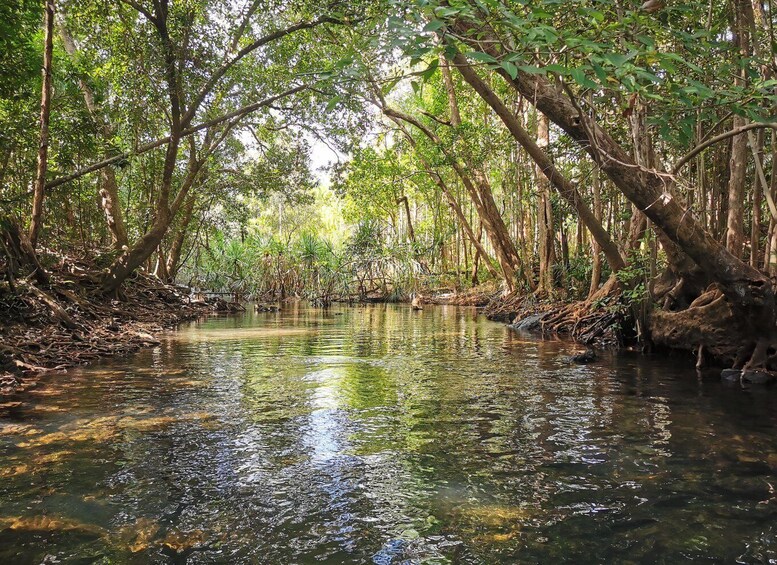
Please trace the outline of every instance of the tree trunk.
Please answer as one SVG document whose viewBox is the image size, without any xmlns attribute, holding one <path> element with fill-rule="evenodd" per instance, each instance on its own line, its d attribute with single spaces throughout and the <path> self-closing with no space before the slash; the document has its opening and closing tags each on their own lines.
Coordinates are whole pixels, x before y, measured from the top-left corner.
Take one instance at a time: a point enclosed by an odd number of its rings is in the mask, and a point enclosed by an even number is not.
<svg viewBox="0 0 777 565">
<path fill-rule="evenodd" d="M 591 241 L 592 263 L 592 269 L 590 286 L 588 296 L 589 298 L 595 294 L 599 287 L 601 281 L 602 265 L 600 254 L 601 248 L 596 239 L 592 236 Z M 601 183 L 598 169 L 592 172 L 592 188 L 594 203 L 594 214 L 597 220 L 601 222 L 602 218 Z"/>
<path fill-rule="evenodd" d="M 744 242 L 743 220 L 746 172 L 748 151 L 746 134 L 739 134 L 732 139 L 729 167 L 730 173 L 728 185 L 728 207 L 726 241 L 726 246 L 729 251 L 738 258 L 742 257 Z M 733 128 L 737 128 L 746 124 L 746 119 L 735 115 L 733 122 Z"/>
<path fill-rule="evenodd" d="M 727 249 L 738 258 L 742 258 L 745 237 L 743 225 L 745 201 L 745 187 L 748 156 L 748 148 L 747 135 L 741 134 L 732 138 L 729 164 L 728 203 L 728 208 L 726 242 Z M 738 50 L 738 56 L 747 57 L 751 54 L 750 43 L 750 33 L 752 17 L 752 7 L 749 0 L 732 0 L 732 30 L 734 34 L 733 40 Z M 745 86 L 747 80 L 744 67 L 734 81 L 737 86 Z M 746 125 L 747 120 L 740 116 L 735 115 L 733 119 L 732 128 L 736 128 Z"/>
<path fill-rule="evenodd" d="M 539 238 L 539 279 L 537 291 L 540 295 L 552 296 L 554 291 L 553 268 L 555 260 L 555 248 L 554 243 L 555 239 L 554 222 L 550 197 L 550 190 L 548 178 L 543 174 L 541 165 L 535 165 L 536 179 L 539 195 L 537 206 L 537 211 Z M 540 113 L 537 117 L 538 121 L 537 132 L 538 146 L 541 151 L 546 152 L 549 144 L 549 126 L 547 117 Z"/>
<path fill-rule="evenodd" d="M 131 273 L 143 264 L 154 252 L 159 246 L 169 226 L 169 220 L 163 216 L 157 218 L 149 231 L 142 236 L 134 245 L 126 250 L 109 268 L 103 280 L 102 288 L 105 293 L 115 293 Z"/>
<path fill-rule="evenodd" d="M 161 243 L 157 250 L 157 261 L 153 272 L 157 277 L 163 281 L 169 281 L 170 279 L 169 273 L 167 267 L 167 259 L 165 254 L 163 245 Z"/>
<path fill-rule="evenodd" d="M 471 277 L 472 285 L 475 286 L 479 284 L 478 276 L 479 262 L 481 257 L 481 253 L 477 252 L 474 259 L 472 269 Z M 476 237 L 479 244 L 482 237 L 482 223 L 479 223 Z M 488 262 L 487 258 L 483 260 L 485 260 L 487 264 Z"/>
<path fill-rule="evenodd" d="M 772 217 L 767 238 L 767 246 L 764 259 L 765 269 L 771 277 L 777 276 L 777 219 Z M 777 197 L 777 132 L 771 131 L 771 138 L 772 153 L 771 162 L 771 175 L 769 191 L 773 200 Z"/>
<path fill-rule="evenodd" d="M 412 219 L 409 204 L 408 198 L 406 196 L 402 196 L 397 200 L 397 204 L 402 204 L 405 211 L 408 224 L 408 239 L 411 244 L 415 246 L 415 234 L 412 223 Z"/>
<path fill-rule="evenodd" d="M 189 194 L 183 207 L 183 213 L 180 224 L 173 239 L 167 261 L 167 266 L 168 282 L 171 282 L 175 278 L 180 267 L 179 263 L 189 224 L 190 224 L 192 219 L 196 201 L 196 194 Z"/>
<path fill-rule="evenodd" d="M 53 30 L 55 9 L 54 0 L 46 0 L 44 14 L 44 51 L 42 73 L 42 86 L 40 116 L 40 134 L 36 175 L 34 186 L 34 190 L 31 220 L 28 238 L 33 249 L 36 247 L 42 223 L 43 204 L 45 196 L 45 192 L 49 138 L 49 127 L 52 91 Z"/>
<path fill-rule="evenodd" d="M 495 70 L 517 91 L 560 127 L 588 153 L 626 197 L 651 219 L 656 226 L 698 264 L 711 280 L 718 282 L 729 301 L 743 319 L 749 319 L 752 334 L 741 339 L 752 341 L 757 334 L 773 340 L 775 333 L 775 298 L 772 283 L 757 270 L 744 263 L 720 244 L 698 224 L 691 212 L 683 208 L 671 192 L 672 179 L 659 171 L 640 167 L 616 141 L 588 115 L 580 111 L 575 102 L 567 97 L 562 90 L 549 82 L 545 77 L 518 70 L 514 79 L 505 69 L 499 67 Z M 500 42 L 493 34 L 468 20 L 457 19 L 452 30 L 475 49 L 482 50 L 496 58 L 501 57 Z"/>
<path fill-rule="evenodd" d="M 100 201 L 111 236 L 114 247 L 119 250 L 128 245 L 128 238 L 124 222 L 119 196 L 119 191 L 115 173 L 111 166 L 100 169 L 100 186 L 99 193 Z M 79 77 L 79 87 L 81 91 L 87 108 L 98 129 L 102 136 L 104 144 L 109 145 L 112 135 L 112 130 L 106 118 L 100 112 L 96 104 L 94 94 L 84 77 Z M 65 50 L 75 63 L 77 52 L 75 44 L 62 20 L 59 26 L 59 31 Z M 108 153 L 102 156 L 108 158 Z"/>
</svg>

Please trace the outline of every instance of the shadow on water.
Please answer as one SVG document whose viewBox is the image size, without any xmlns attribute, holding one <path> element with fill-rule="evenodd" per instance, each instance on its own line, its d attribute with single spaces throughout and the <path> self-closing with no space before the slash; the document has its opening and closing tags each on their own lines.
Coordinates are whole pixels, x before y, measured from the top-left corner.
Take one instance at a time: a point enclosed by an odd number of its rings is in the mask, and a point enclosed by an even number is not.
<svg viewBox="0 0 777 565">
<path fill-rule="evenodd" d="M 724 387 L 714 377 L 698 379 L 689 360 L 622 353 L 583 367 L 567 363 L 574 345 L 517 333 L 478 317 L 472 308 L 373 306 L 320 310 L 298 305 L 280 312 L 209 319 L 169 335 L 158 348 L 57 376 L 0 412 L 0 563 L 131 562 L 377 563 L 668 562 L 691 560 L 756 563 L 777 560 L 777 437 L 777 402 L 773 391 Z"/>
</svg>

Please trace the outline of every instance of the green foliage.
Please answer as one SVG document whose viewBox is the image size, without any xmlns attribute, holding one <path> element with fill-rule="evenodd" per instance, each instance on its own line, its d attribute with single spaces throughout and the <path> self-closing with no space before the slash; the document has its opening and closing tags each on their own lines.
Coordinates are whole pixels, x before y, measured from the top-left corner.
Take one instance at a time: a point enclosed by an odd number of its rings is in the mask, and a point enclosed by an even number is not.
<svg viewBox="0 0 777 565">
<path fill-rule="evenodd" d="M 646 257 L 637 251 L 630 254 L 628 265 L 623 269 L 617 272 L 616 276 L 621 285 L 622 290 L 620 304 L 627 308 L 642 304 L 649 299 L 648 285 L 649 267 Z"/>
<path fill-rule="evenodd" d="M 544 76 L 563 89 L 628 150 L 633 142 L 631 115 L 644 111 L 645 126 L 636 136 L 651 140 L 661 167 L 687 152 L 706 134 L 728 126 L 734 114 L 765 121 L 777 103 L 771 57 L 775 47 L 765 29 L 753 29 L 753 53 L 743 55 L 734 43 L 729 3 L 671 3 L 657 12 L 641 11 L 639 2 L 592 1 L 398 0 L 323 4 L 307 1 L 258 3 L 255 12 L 240 12 L 232 0 L 171 1 L 167 32 L 176 76 L 171 80 L 160 30 L 128 2 L 61 1 L 59 17 L 75 40 L 76 54 L 68 55 L 59 36 L 55 40 L 55 100 L 51 123 L 49 177 L 58 176 L 169 134 L 173 125 L 169 95 L 179 91 L 185 108 L 196 102 L 189 125 L 199 124 L 303 83 L 309 88 L 229 124 L 203 129 L 182 142 L 176 154 L 170 198 L 173 203 L 187 180 L 187 163 L 208 155 L 161 246 L 163 256 L 179 241 L 185 265 L 178 278 L 216 289 L 300 295 L 319 300 L 379 293 L 399 297 L 424 287 L 460 289 L 468 285 L 476 251 L 460 220 L 448 206 L 453 199 L 474 232 L 480 223 L 477 194 L 463 185 L 451 162 L 465 163 L 487 181 L 500 214 L 527 267 L 522 275 L 530 279 L 538 261 L 538 172 L 487 105 L 452 69 L 452 78 L 462 124 L 454 126 L 440 58 L 461 50 L 500 98 L 514 111 L 532 136 L 537 132 L 537 114 L 507 86 L 510 79 Z M 37 154 L 41 45 L 41 4 L 22 0 L 0 3 L 0 196 L 12 216 L 24 217 L 29 207 L 29 188 Z M 100 176 L 92 174 L 47 194 L 45 238 L 65 250 L 90 254 L 110 247 L 110 234 L 99 206 Z M 113 168 L 131 241 L 137 241 L 158 218 L 166 150 L 164 146 L 140 156 L 130 156 Z M 547 150 L 558 169 L 577 184 L 584 199 L 592 207 L 591 165 L 566 134 L 553 128 Z M 572 296 L 584 296 L 591 273 L 589 248 L 580 237 L 565 268 L 557 261 L 555 279 Z M 625 288 L 621 308 L 642 303 L 646 297 L 646 259 L 637 255 L 619 276 Z M 632 209 L 609 184 L 601 189 L 605 217 L 615 239 L 623 240 Z M 465 20 L 488 24 L 503 41 L 495 50 L 475 49 L 452 27 Z M 551 198 L 557 256 L 561 255 L 559 232 L 578 233 L 574 211 L 554 194 Z M 330 23 L 283 34 L 224 68 L 224 64 L 264 36 L 324 15 Z M 383 103 L 400 110 L 434 133 L 435 141 L 379 116 Z M 704 194 L 722 194 L 726 154 L 701 175 L 708 179 Z M 325 175 L 312 170 L 325 143 L 339 160 Z M 487 233 L 480 238 L 488 255 L 495 255 Z M 83 90 L 92 92 L 94 112 L 86 108 Z M 191 204 L 191 218 L 184 219 L 185 204 Z M 208 149 L 214 138 L 222 141 L 214 151 Z M 479 281 L 491 277 L 481 267 Z"/>
<path fill-rule="evenodd" d="M 43 15 L 43 3 L 35 0 L 0 0 L 0 99 L 4 101 L 11 99 L 17 100 L 35 90 L 42 54 L 39 28 Z"/>
</svg>

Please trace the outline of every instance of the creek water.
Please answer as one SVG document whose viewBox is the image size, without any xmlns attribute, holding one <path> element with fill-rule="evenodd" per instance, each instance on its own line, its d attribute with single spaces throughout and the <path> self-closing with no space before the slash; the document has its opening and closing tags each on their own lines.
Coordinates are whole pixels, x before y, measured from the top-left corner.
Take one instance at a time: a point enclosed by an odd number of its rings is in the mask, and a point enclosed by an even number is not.
<svg viewBox="0 0 777 565">
<path fill-rule="evenodd" d="M 424 563 L 675 562 L 679 561 L 777 563 L 777 392 L 722 385 L 714 375 L 698 378 L 689 360 L 620 353 L 583 367 L 570 364 L 566 358 L 579 349 L 569 342 L 540 339 L 483 319 L 473 309 L 430 306 L 418 313 L 405 306 L 335 307 L 325 310 L 298 305 L 278 312 L 210 318 L 165 335 L 160 346 L 51 377 L 0 410 L 0 563 L 373 563 L 378 565 Z"/>
</svg>

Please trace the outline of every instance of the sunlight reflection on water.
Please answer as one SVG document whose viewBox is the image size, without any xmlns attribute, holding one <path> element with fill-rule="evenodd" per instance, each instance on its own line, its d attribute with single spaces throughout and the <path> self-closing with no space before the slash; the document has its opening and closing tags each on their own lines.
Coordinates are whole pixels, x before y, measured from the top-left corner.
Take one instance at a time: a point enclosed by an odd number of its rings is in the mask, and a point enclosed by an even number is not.
<svg viewBox="0 0 777 565">
<path fill-rule="evenodd" d="M 473 309 L 429 306 L 419 313 L 405 306 L 337 307 L 323 311 L 298 304 L 278 312 L 213 318 L 168 335 L 159 347 L 57 376 L 4 409 L 0 418 L 0 563 L 79 560 L 100 562 L 399 563 L 506 563 L 566 560 L 578 562 L 707 560 L 761 562 L 777 558 L 775 481 L 777 404 L 773 392 L 724 388 L 714 376 L 698 381 L 690 361 L 619 354 L 589 366 L 570 365 L 566 359 L 577 347 L 559 340 L 542 341 L 477 317 Z"/>
</svg>

